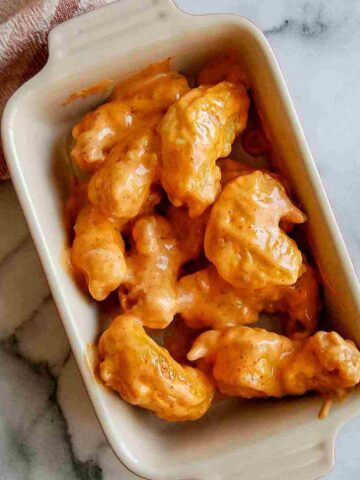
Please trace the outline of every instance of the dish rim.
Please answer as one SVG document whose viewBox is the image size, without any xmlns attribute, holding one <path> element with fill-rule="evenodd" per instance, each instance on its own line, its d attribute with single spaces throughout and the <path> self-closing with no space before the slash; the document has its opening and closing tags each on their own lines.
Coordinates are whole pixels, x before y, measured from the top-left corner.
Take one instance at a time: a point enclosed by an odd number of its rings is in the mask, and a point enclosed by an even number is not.
<svg viewBox="0 0 360 480">
<path fill-rule="evenodd" d="M 78 25 L 88 18 L 101 15 L 101 10 L 114 8 L 115 4 L 124 3 L 120 0 L 68 21 L 53 29 L 49 37 L 49 61 L 42 71 L 17 90 L 8 102 L 3 114 L 2 125 L 2 137 L 4 150 L 12 180 L 26 218 L 31 234 L 33 238 L 61 319 L 69 339 L 70 344 L 76 359 L 84 352 L 78 352 L 80 340 L 73 338 L 69 331 L 69 326 L 64 319 L 71 316 L 67 313 L 66 300 L 61 291 L 61 286 L 57 278 L 56 268 L 46 247 L 37 215 L 31 199 L 21 167 L 21 162 L 17 155 L 17 149 L 12 136 L 12 120 L 24 94 L 38 82 L 51 66 L 56 64 L 56 53 L 58 38 L 66 31 L 67 27 Z M 349 276 L 355 295 L 360 296 L 360 286 L 352 263 L 321 180 L 298 118 L 280 68 L 273 52 L 266 38 L 259 28 L 251 21 L 237 14 L 217 14 L 197 15 L 186 13 L 180 9 L 170 0 L 161 0 L 167 7 L 176 9 L 178 15 L 189 17 L 208 17 L 219 18 L 225 22 L 229 17 L 250 30 L 259 40 L 267 57 L 280 88 L 283 99 L 289 114 L 292 128 L 301 145 L 304 163 L 310 174 L 312 182 L 322 205 L 326 212 L 328 222 L 338 249 L 344 269 Z M 84 370 L 83 364 L 77 361 L 84 384 L 94 406 L 94 410 L 103 431 L 115 453 L 126 466 L 138 475 L 144 478 L 165 478 L 158 475 L 159 472 L 150 472 L 136 463 L 129 454 L 124 443 L 120 443 L 119 451 L 114 448 L 114 444 L 119 445 L 118 437 L 113 431 L 110 420 L 104 413 L 103 408 L 97 394 L 89 380 L 89 372 Z M 333 444 L 336 432 L 344 422 L 360 411 L 360 404 L 357 411 L 350 410 L 344 416 L 343 422 L 339 422 L 335 425 L 330 424 L 326 430 L 328 435 L 331 429 L 333 434 L 328 441 L 328 451 L 333 451 Z M 331 458 L 328 467 L 333 463 Z"/>
</svg>

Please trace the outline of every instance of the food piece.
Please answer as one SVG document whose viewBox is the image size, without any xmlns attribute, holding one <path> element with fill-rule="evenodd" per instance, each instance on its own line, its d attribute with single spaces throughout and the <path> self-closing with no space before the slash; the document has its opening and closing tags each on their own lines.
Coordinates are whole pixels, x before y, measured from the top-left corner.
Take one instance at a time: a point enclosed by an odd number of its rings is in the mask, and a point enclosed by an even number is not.
<svg viewBox="0 0 360 480">
<path fill-rule="evenodd" d="M 170 58 L 163 61 L 152 64 L 124 81 L 120 82 L 115 88 L 113 93 L 112 98 L 116 100 L 120 100 L 128 104 L 134 112 L 141 116 L 152 114 L 157 111 L 165 113 L 169 106 L 190 90 L 186 77 L 176 72 L 170 71 Z"/>
<path fill-rule="evenodd" d="M 242 288 L 255 289 L 265 288 L 277 285 L 290 285 L 295 283 L 301 272 L 302 256 L 295 242 L 284 233 L 279 227 L 279 221 L 283 219 L 295 223 L 301 223 L 305 221 L 305 216 L 290 200 L 287 196 L 284 188 L 280 182 L 268 174 L 260 171 L 256 171 L 252 173 L 242 175 L 226 184 L 219 197 L 212 208 L 205 235 L 205 253 L 208 259 L 213 262 L 222 278 L 234 286 Z"/>
<path fill-rule="evenodd" d="M 89 183 L 88 194 L 90 202 L 107 216 L 114 219 L 129 219 L 138 215 L 144 205 L 149 194 L 150 188 L 156 177 L 159 147 L 159 140 L 156 134 L 151 130 L 140 131 L 130 142 L 120 143 L 114 147 L 104 163 L 92 177 Z"/>
<path fill-rule="evenodd" d="M 249 290 L 242 291 L 238 291 L 222 279 L 213 265 L 209 265 L 206 269 L 201 270 L 193 274 L 182 277 L 178 283 L 178 313 L 180 313 L 184 321 L 189 327 L 198 329 L 208 327 L 219 330 L 236 325 L 242 325 L 254 323 L 258 320 L 258 314 L 261 309 L 257 304 L 254 292 Z"/>
<path fill-rule="evenodd" d="M 171 421 L 196 420 L 210 408 L 216 384 L 223 394 L 248 398 L 299 395 L 313 389 L 328 398 L 340 395 L 360 381 L 360 353 L 352 342 L 343 340 L 337 333 L 319 332 L 310 337 L 316 329 L 320 307 L 318 277 L 287 233 L 292 231 L 294 224 L 304 222 L 307 217 L 291 202 L 286 181 L 276 173 L 246 165 L 228 158 L 235 139 L 241 132 L 244 150 L 255 157 L 272 151 L 253 111 L 246 131 L 250 99 L 247 94 L 246 78 L 234 55 L 223 55 L 209 62 L 198 75 L 200 87 L 190 90 L 186 78 L 170 70 L 170 59 L 153 64 L 116 85 L 110 100 L 85 116 L 73 130 L 75 142 L 71 157 L 82 168 L 94 174 L 83 183 L 74 185 L 65 210 L 68 227 L 75 223 L 71 260 L 74 270 L 86 279 L 90 293 L 97 300 L 102 300 L 118 287 L 123 314 L 117 317 L 101 337 L 98 348 L 100 376 L 106 385 L 115 390 L 129 403 L 151 410 L 161 418 Z M 261 312 L 279 313 L 286 322 L 288 337 L 244 325 L 256 322 Z M 162 329 L 163 349 L 145 332 L 144 327 Z M 77 98 L 99 90 L 98 84 L 73 95 Z M 197 361 L 197 368 L 188 365 Z"/>
<path fill-rule="evenodd" d="M 199 85 L 205 85 L 216 84 L 225 80 L 235 84 L 247 84 L 246 76 L 241 65 L 237 61 L 235 55 L 229 54 L 216 57 L 210 60 L 198 74 L 197 81 Z"/>
<path fill-rule="evenodd" d="M 117 391 L 123 399 L 130 403 L 152 411 L 159 417 L 169 421 L 180 421 L 195 420 L 204 415 L 209 408 L 214 394 L 214 388 L 210 379 L 200 370 L 189 366 L 183 366 L 178 363 L 169 355 L 168 351 L 155 343 L 145 332 L 139 319 L 131 315 L 122 315 L 117 317 L 103 334 L 100 339 L 98 350 L 100 359 L 100 377 L 107 386 Z"/>
<path fill-rule="evenodd" d="M 186 205 L 189 209 L 189 215 L 193 218 L 199 216 L 213 203 L 220 188 L 220 171 L 216 164 L 217 159 L 229 155 L 234 138 L 245 128 L 249 105 L 249 100 L 244 85 L 235 85 L 228 82 L 223 82 L 211 87 L 201 87 L 191 90 L 169 108 L 162 121 L 159 128 L 162 141 L 162 156 L 160 174 L 162 184 L 167 193 L 172 204 L 177 207 Z"/>
<path fill-rule="evenodd" d="M 132 231 L 134 246 L 126 261 L 127 265 L 127 276 L 119 291 L 121 304 L 125 312 L 130 312 L 138 316 L 146 327 L 153 328 L 164 328 L 172 321 L 177 309 L 176 279 L 183 258 L 171 225 L 163 218 L 156 215 L 141 217 L 135 224 Z"/>
<path fill-rule="evenodd" d="M 328 393 L 353 387 L 360 381 L 360 353 L 353 342 L 344 339 L 335 332 L 318 332 L 312 337 L 301 340 L 294 340 L 259 328 L 241 327 L 233 327 L 222 331 L 207 331 L 199 336 L 188 355 L 189 360 L 205 359 L 213 365 L 213 376 L 220 391 L 225 394 L 246 398 L 263 397 L 281 397 L 287 395 L 301 395 L 308 391 L 314 390 L 323 393 Z"/>
<path fill-rule="evenodd" d="M 144 123 L 148 124 L 148 117 L 165 113 L 168 107 L 189 90 L 187 80 L 182 75 L 170 71 L 170 59 L 153 64 L 117 85 L 114 90 L 111 101 L 104 104 L 87 114 L 83 118 L 73 129 L 73 137 L 76 142 L 71 154 L 73 161 L 86 170 L 94 171 L 104 162 L 106 155 L 114 145 L 123 140 L 126 136 Z"/>
<path fill-rule="evenodd" d="M 186 209 L 170 206 L 165 215 L 172 226 L 177 239 L 183 256 L 183 263 L 197 258 L 203 250 L 203 245 L 206 225 L 209 217 L 209 212 L 207 211 L 195 219 L 190 218 Z"/>
<path fill-rule="evenodd" d="M 104 162 L 106 155 L 115 144 L 123 140 L 129 133 L 133 129 L 139 125 L 139 120 L 129 106 L 119 101 L 113 101 L 104 104 L 92 111 L 86 114 L 80 122 L 73 128 L 72 133 L 75 143 L 71 153 L 72 160 L 81 168 L 85 170 L 94 171 Z"/>
<path fill-rule="evenodd" d="M 180 363 L 188 363 L 187 355 L 190 350 L 192 345 L 199 333 L 199 331 L 188 327 L 179 316 L 175 316 L 174 320 L 165 328 L 163 336 L 163 346 L 176 361 Z"/>
<path fill-rule="evenodd" d="M 83 208 L 78 217 L 75 227 L 75 239 L 71 251 L 71 262 L 75 270 L 85 276 L 90 293 L 94 299 L 100 301 L 106 298 L 111 292 L 117 288 L 124 279 L 126 274 L 126 265 L 124 257 L 124 243 L 120 234 L 115 225 L 89 204 Z"/>
<path fill-rule="evenodd" d="M 209 327 L 217 330 L 221 330 L 232 326 L 247 325 L 257 322 L 261 312 L 274 313 L 280 312 L 285 314 L 287 333 L 292 337 L 308 336 L 315 331 L 317 324 L 320 307 L 318 284 L 314 270 L 308 265 L 306 270 L 294 285 L 288 286 L 277 286 L 264 289 L 252 290 L 233 287 L 222 279 L 213 265 L 209 265 L 207 268 L 181 278 L 178 283 L 178 311 L 187 325 L 192 328 L 204 328 Z"/>
</svg>

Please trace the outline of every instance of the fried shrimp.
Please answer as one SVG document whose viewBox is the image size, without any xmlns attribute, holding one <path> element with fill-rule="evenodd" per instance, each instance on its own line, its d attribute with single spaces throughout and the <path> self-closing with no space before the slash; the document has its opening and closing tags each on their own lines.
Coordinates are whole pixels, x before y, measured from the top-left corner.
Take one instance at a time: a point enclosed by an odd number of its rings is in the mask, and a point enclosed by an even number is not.
<svg viewBox="0 0 360 480">
<path fill-rule="evenodd" d="M 115 319 L 101 337 L 98 349 L 100 360 L 100 377 L 107 386 L 117 391 L 123 399 L 132 404 L 137 405 L 152 411 L 158 416 L 169 421 L 180 421 L 195 420 L 203 416 L 210 407 L 214 393 L 214 387 L 212 381 L 199 369 L 177 363 L 170 355 L 167 350 L 156 344 L 146 333 L 139 319 L 131 315 L 121 315 Z"/>
<path fill-rule="evenodd" d="M 134 112 L 142 117 L 155 112 L 165 113 L 171 104 L 180 99 L 190 89 L 186 78 L 182 75 L 176 72 L 170 70 L 170 58 L 166 60 L 152 64 L 123 81 L 117 84 L 112 95 L 112 99 L 124 102 L 128 104 Z"/>
<path fill-rule="evenodd" d="M 278 226 L 281 219 L 296 223 L 301 223 L 305 221 L 306 217 L 289 199 L 282 184 L 277 180 L 268 174 L 260 171 L 255 171 L 252 173 L 244 174 L 227 183 L 213 207 L 210 216 L 205 235 L 205 253 L 209 260 L 213 262 L 222 278 L 232 285 L 241 288 L 257 289 L 280 285 L 290 285 L 295 283 L 301 273 L 302 255 L 294 241 Z"/>
<path fill-rule="evenodd" d="M 220 188 L 220 170 L 215 163 L 217 159 L 229 155 L 234 138 L 246 127 L 249 100 L 245 88 L 241 85 L 235 85 L 228 82 L 223 82 L 211 87 L 201 87 L 193 89 L 172 105 L 164 117 L 159 127 L 162 143 L 162 157 L 160 169 L 160 176 L 162 184 L 167 193 L 172 204 L 177 207 L 186 205 L 189 209 L 189 215 L 193 218 L 199 216 L 213 203 Z"/>
<path fill-rule="evenodd" d="M 107 154 L 115 144 L 123 140 L 129 133 L 133 129 L 139 124 L 139 119 L 131 110 L 129 106 L 120 101 L 111 101 L 100 106 L 96 109 L 86 114 L 80 122 L 73 128 L 72 133 L 75 143 L 71 153 L 72 160 L 81 168 L 85 170 L 92 171 L 96 170 L 104 161 Z"/>
<path fill-rule="evenodd" d="M 130 141 L 118 144 L 113 149 L 102 166 L 91 178 L 88 189 L 88 196 L 91 203 L 108 217 L 114 219 L 128 219 L 136 217 L 142 209 L 149 194 L 151 186 L 156 177 L 159 151 L 159 138 L 151 129 L 139 131 Z"/>
<path fill-rule="evenodd" d="M 81 211 L 77 219 L 75 226 L 75 237 L 71 251 L 71 262 L 75 270 L 85 276 L 90 294 L 96 300 L 100 301 L 104 299 L 114 290 L 119 287 L 120 283 L 125 279 L 126 271 L 126 265 L 124 257 L 125 246 L 121 236 L 115 224 L 107 219 L 105 216 L 90 205 L 86 205 Z"/>
<path fill-rule="evenodd" d="M 293 338 L 305 337 L 311 335 L 317 327 L 320 308 L 318 281 L 314 271 L 308 264 L 305 271 L 294 285 L 288 286 L 277 286 L 255 290 L 236 288 L 224 281 L 217 272 L 213 265 L 209 265 L 207 268 L 181 278 L 178 283 L 178 310 L 187 326 L 199 329 L 208 327 L 218 330 L 233 326 L 247 325 L 258 322 L 260 312 L 284 314 L 287 334 Z"/>
<path fill-rule="evenodd" d="M 222 331 L 207 331 L 198 337 L 188 355 L 188 359 L 194 361 L 201 358 L 213 366 L 212 372 L 218 388 L 222 393 L 245 398 L 268 397 L 281 397 L 287 395 L 300 395 L 313 390 L 323 393 L 335 392 L 355 386 L 360 380 L 360 353 L 353 342 L 344 339 L 336 333 L 319 331 L 314 336 L 301 340 L 294 340 L 259 328 L 241 327 L 232 327 Z"/>
<path fill-rule="evenodd" d="M 155 328 L 164 328 L 172 321 L 177 309 L 176 279 L 183 257 L 173 230 L 170 224 L 162 217 L 155 215 L 141 217 L 135 224 L 132 231 L 133 241 L 133 247 L 126 260 L 127 268 L 127 275 L 119 291 L 121 304 L 125 312 L 130 312 L 140 317 L 146 327 Z"/>
<path fill-rule="evenodd" d="M 111 100 L 85 115 L 81 121 L 74 127 L 72 132 L 75 143 L 71 153 L 73 161 L 84 170 L 93 171 L 98 169 L 114 145 L 121 141 L 130 133 L 147 124 L 149 116 L 164 114 L 170 105 L 176 101 L 183 95 L 189 91 L 189 86 L 185 77 L 175 72 L 170 71 L 170 59 L 153 64 L 120 83 L 115 87 Z"/>
</svg>

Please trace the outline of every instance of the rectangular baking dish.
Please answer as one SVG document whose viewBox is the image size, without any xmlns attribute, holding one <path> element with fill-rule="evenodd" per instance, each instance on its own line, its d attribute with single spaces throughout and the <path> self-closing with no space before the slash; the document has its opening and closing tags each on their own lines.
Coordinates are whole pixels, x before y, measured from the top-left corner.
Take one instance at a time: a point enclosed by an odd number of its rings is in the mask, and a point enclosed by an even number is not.
<svg viewBox="0 0 360 480">
<path fill-rule="evenodd" d="M 207 416 L 196 422 L 178 425 L 166 423 L 147 413 L 122 402 L 118 396 L 104 389 L 96 380 L 91 370 L 87 347 L 98 335 L 98 313 L 95 305 L 86 300 L 63 267 L 61 260 L 65 239 L 62 217 L 63 179 L 60 168 L 63 161 L 64 138 L 81 115 L 102 100 L 100 95 L 62 106 L 70 94 L 105 78 L 125 75 L 152 62 L 171 56 L 175 70 L 191 72 L 208 57 L 229 48 L 235 50 L 245 67 L 255 99 L 276 152 L 277 166 L 290 180 L 299 201 L 308 215 L 311 241 L 325 284 L 325 313 L 340 333 L 360 343 L 360 287 L 347 252 L 273 52 L 261 31 L 247 19 L 233 15 L 194 16 L 183 13 L 169 0 L 122 0 L 58 26 L 51 33 L 49 39 L 49 61 L 43 70 L 15 93 L 7 105 L 2 122 L 2 138 L 8 164 L 15 187 L 24 211 L 61 317 L 88 392 L 100 423 L 115 453 L 128 468 L 142 477 L 154 480 L 226 480 L 288 478 L 305 480 L 320 477 L 331 468 L 333 461 L 333 447 L 336 431 L 348 419 L 360 412 L 359 390 L 355 391 L 345 403 L 335 406 L 326 420 L 318 421 L 317 415 L 321 402 L 317 396 L 271 401 L 240 402 L 233 400 L 216 405 Z"/>
</svg>

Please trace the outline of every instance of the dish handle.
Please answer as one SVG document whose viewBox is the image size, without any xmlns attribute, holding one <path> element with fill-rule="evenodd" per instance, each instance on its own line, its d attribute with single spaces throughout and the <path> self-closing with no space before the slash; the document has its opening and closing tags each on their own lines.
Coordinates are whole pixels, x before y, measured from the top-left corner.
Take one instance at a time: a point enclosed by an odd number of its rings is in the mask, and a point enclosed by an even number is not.
<svg viewBox="0 0 360 480">
<path fill-rule="evenodd" d="M 292 432 L 290 431 L 276 443 L 270 440 L 260 444 L 258 449 L 249 451 L 247 463 L 238 462 L 235 454 L 233 458 L 227 458 L 223 461 L 213 465 L 209 463 L 205 472 L 201 472 L 198 476 L 190 477 L 194 480 L 243 480 L 248 479 L 271 480 L 314 480 L 322 477 L 330 471 L 334 463 L 334 447 L 336 436 L 336 430 L 326 425 L 319 429 L 313 426 L 305 425 Z M 229 466 L 224 469 L 224 465 Z"/>
<path fill-rule="evenodd" d="M 100 40 L 113 34 L 120 35 L 134 35 L 134 30 L 139 31 L 139 35 L 143 38 L 145 28 L 151 27 L 151 32 L 158 32 L 165 24 L 170 17 L 176 17 L 176 24 L 182 23 L 188 15 L 177 7 L 173 0 L 118 0 L 112 3 L 73 18 L 55 27 L 49 34 L 48 42 L 49 46 L 49 62 L 62 59 L 90 48 L 90 44 Z"/>
</svg>

